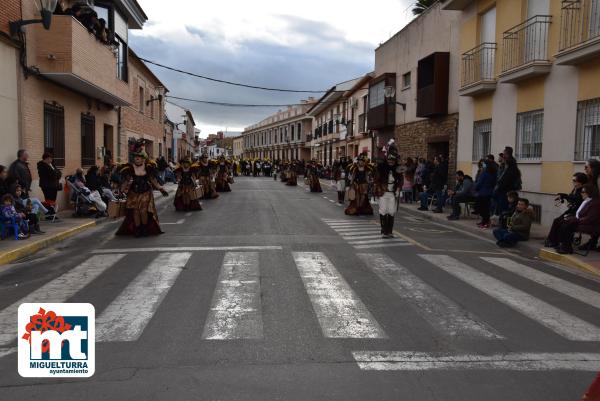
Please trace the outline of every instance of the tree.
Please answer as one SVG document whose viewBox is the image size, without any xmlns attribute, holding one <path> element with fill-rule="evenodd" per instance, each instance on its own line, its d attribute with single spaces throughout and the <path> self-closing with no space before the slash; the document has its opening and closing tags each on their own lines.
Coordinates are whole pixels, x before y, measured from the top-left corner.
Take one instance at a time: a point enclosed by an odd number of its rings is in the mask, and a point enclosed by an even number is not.
<svg viewBox="0 0 600 401">
<path fill-rule="evenodd" d="M 432 5 L 438 1 L 436 0 L 417 0 L 413 7 L 412 11 L 414 15 L 419 15 Z"/>
</svg>

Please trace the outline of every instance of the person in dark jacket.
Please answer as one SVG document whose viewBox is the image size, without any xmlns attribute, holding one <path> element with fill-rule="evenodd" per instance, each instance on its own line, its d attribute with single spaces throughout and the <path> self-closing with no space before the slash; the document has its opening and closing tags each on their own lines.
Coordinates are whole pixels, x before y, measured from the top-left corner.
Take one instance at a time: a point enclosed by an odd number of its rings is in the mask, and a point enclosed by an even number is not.
<svg viewBox="0 0 600 401">
<path fill-rule="evenodd" d="M 8 175 L 8 171 L 6 167 L 2 165 L 0 165 L 0 197 L 11 192 L 9 190 Z"/>
<path fill-rule="evenodd" d="M 509 191 L 507 194 L 508 206 L 507 210 L 501 213 L 498 220 L 499 224 L 501 228 L 507 229 L 511 218 L 517 209 L 519 198 L 519 194 L 515 191 Z"/>
<path fill-rule="evenodd" d="M 39 177 L 39 185 L 43 192 L 45 201 L 49 206 L 53 206 L 56 204 L 57 194 L 60 188 L 60 184 L 59 181 L 62 174 L 60 170 L 56 168 L 53 162 L 53 156 L 47 152 L 42 155 L 42 160 L 37 163 L 37 169 Z"/>
<path fill-rule="evenodd" d="M 28 152 L 24 149 L 19 149 L 17 153 L 17 160 L 14 161 L 9 168 L 9 176 L 15 180 L 17 184 L 21 186 L 23 194 L 23 197 L 27 198 L 31 189 L 32 178 L 28 163 L 28 159 L 29 157 Z"/>
<path fill-rule="evenodd" d="M 508 206 L 507 193 L 510 191 L 517 191 L 521 190 L 521 173 L 517 165 L 517 161 L 512 155 L 512 148 L 507 147 L 503 153 L 503 166 L 501 174 L 498 175 L 498 179 L 494 190 L 493 197 L 496 207 L 496 214 L 500 215 L 503 212 L 507 210 Z"/>
<path fill-rule="evenodd" d="M 533 220 L 533 213 L 529 206 L 529 201 L 524 198 L 519 198 L 517 204 L 516 209 L 509 221 L 507 228 L 498 228 L 493 231 L 494 236 L 497 240 L 497 245 L 501 247 L 511 247 L 520 241 L 527 241 L 529 238 L 530 231 Z"/>
<path fill-rule="evenodd" d="M 441 213 L 443 210 L 444 186 L 446 185 L 448 177 L 448 167 L 440 156 L 436 156 L 434 159 L 434 167 L 431 176 L 431 180 L 426 192 L 423 192 L 420 196 L 420 207 L 417 209 L 423 211 L 428 210 L 427 201 L 429 197 L 435 195 L 437 200 L 436 208 L 433 212 Z"/>
<path fill-rule="evenodd" d="M 485 162 L 483 164 L 483 169 L 475 185 L 476 197 L 476 207 L 482 220 L 477 224 L 481 228 L 489 228 L 490 224 L 490 204 L 493 191 L 496 184 L 497 176 L 496 165 Z"/>
<path fill-rule="evenodd" d="M 582 188 L 581 193 L 584 200 L 576 212 L 575 216 L 568 217 L 563 221 L 558 230 L 559 244 L 557 248 L 557 252 L 563 254 L 568 254 L 573 253 L 572 243 L 575 232 L 579 232 L 594 235 L 600 234 L 600 195 L 598 189 L 595 185 L 588 183 Z"/>
<path fill-rule="evenodd" d="M 456 188 L 452 191 L 448 189 L 448 195 L 451 196 L 452 213 L 448 216 L 447 215 L 448 220 L 459 220 L 461 212 L 460 203 L 465 203 L 475 201 L 474 190 L 474 183 L 472 179 L 469 175 L 465 175 L 463 171 L 460 170 L 456 172 Z"/>
<path fill-rule="evenodd" d="M 564 220 L 575 215 L 584 200 L 581 193 L 583 187 L 588 181 L 587 175 L 583 173 L 575 173 L 572 180 L 573 184 L 573 189 L 570 194 L 562 193 L 557 194 L 556 201 L 562 203 L 567 202 L 567 210 L 555 219 L 554 219 L 550 230 L 546 238 L 544 246 L 549 247 L 557 247 L 559 242 L 558 231 Z"/>
</svg>

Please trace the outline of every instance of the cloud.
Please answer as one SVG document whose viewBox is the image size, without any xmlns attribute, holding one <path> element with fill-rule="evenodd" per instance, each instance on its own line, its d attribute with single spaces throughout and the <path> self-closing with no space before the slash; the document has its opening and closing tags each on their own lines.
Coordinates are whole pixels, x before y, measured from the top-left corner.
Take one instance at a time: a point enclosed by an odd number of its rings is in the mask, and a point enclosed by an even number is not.
<svg viewBox="0 0 600 401">
<path fill-rule="evenodd" d="M 221 13 L 213 14 L 204 9 L 198 21 L 188 19 L 193 10 L 179 15 L 178 24 L 173 24 L 171 12 L 153 0 L 142 1 L 143 8 L 149 3 L 153 12 L 149 13 L 151 24 L 146 24 L 144 31 L 131 31 L 130 44 L 139 56 L 181 69 L 226 80 L 262 86 L 309 90 L 325 90 L 337 83 L 365 74 L 373 69 L 375 45 L 369 40 L 354 37 L 345 24 L 348 19 L 339 19 L 335 22 L 315 19 L 277 3 L 271 13 L 242 12 L 237 8 L 246 7 L 242 2 L 239 7 L 226 2 L 231 11 L 225 19 Z M 297 103 L 310 95 L 263 91 L 220 84 L 184 75 L 149 65 L 174 96 L 234 103 L 271 104 Z M 228 108 L 181 101 L 174 101 L 191 110 L 203 137 L 219 129 L 241 130 L 275 112 L 278 108 Z M 313 94 L 316 98 L 322 94 Z"/>
</svg>

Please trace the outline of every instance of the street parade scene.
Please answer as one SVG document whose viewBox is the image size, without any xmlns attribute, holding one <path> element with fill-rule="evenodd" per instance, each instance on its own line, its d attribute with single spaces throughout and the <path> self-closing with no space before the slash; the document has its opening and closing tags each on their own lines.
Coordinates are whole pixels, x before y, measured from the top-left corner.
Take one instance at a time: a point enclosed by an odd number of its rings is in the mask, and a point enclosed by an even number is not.
<svg viewBox="0 0 600 401">
<path fill-rule="evenodd" d="M 148 0 L 1 0 L 0 15 L 0 400 L 87 401 L 268 401 L 600 401 L 600 0 L 377 0 L 366 5 L 339 0 L 320 2 Z"/>
</svg>

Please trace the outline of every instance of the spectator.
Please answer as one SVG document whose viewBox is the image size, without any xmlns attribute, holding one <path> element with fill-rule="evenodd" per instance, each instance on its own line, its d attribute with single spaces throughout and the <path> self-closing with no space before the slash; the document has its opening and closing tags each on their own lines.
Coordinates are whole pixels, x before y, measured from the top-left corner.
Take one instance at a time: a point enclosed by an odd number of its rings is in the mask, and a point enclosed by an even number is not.
<svg viewBox="0 0 600 401">
<path fill-rule="evenodd" d="M 102 178 L 99 173 L 99 168 L 96 166 L 91 166 L 88 171 L 85 177 L 86 186 L 93 192 L 96 191 L 102 196 L 103 200 L 105 199 L 109 201 L 115 201 L 117 200 L 109 186 L 105 187 L 102 183 Z"/>
<path fill-rule="evenodd" d="M 507 210 L 503 212 L 499 215 L 499 219 L 498 221 L 500 228 L 507 229 L 510 221 L 511 216 L 515 213 L 518 204 L 519 196 L 516 191 L 509 191 L 507 194 L 508 206 Z"/>
<path fill-rule="evenodd" d="M 88 188 L 86 180 L 83 174 L 83 168 L 77 168 L 74 178 L 73 182 L 76 187 L 81 190 L 83 194 L 89 198 L 96 208 L 97 212 L 96 217 L 100 217 L 104 216 L 107 208 L 106 203 L 102 199 L 100 193 L 96 190 L 93 191 Z"/>
<path fill-rule="evenodd" d="M 46 204 L 53 207 L 56 203 L 57 195 L 58 191 L 62 189 L 59 181 L 62 175 L 61 171 L 57 169 L 53 162 L 53 156 L 47 152 L 42 155 L 42 160 L 37 163 L 37 169 L 39 177 L 39 185 L 43 193 Z"/>
<path fill-rule="evenodd" d="M 163 185 L 164 185 L 166 177 L 166 170 L 168 166 L 168 164 L 165 159 L 162 155 L 157 159 L 157 167 L 159 175 L 159 180 L 162 186 Z"/>
<path fill-rule="evenodd" d="M 434 213 L 442 213 L 443 209 L 444 187 L 447 181 L 447 166 L 439 155 L 434 158 L 434 168 L 431 177 L 431 184 L 427 191 L 421 194 L 420 199 L 420 206 L 418 210 L 428 210 L 427 205 L 428 196 L 436 195 L 436 209 L 433 210 Z"/>
<path fill-rule="evenodd" d="M 38 214 L 40 211 L 47 215 L 49 211 L 42 203 L 38 198 L 29 198 L 24 196 L 22 186 L 18 185 L 13 186 L 12 195 L 14 198 L 16 204 L 22 202 L 24 206 L 28 200 L 31 204 L 33 213 Z"/>
<path fill-rule="evenodd" d="M 6 194 L 9 193 L 8 176 L 8 171 L 7 169 L 4 165 L 0 165 L 0 197 L 1 197 Z"/>
<path fill-rule="evenodd" d="M 23 199 L 21 196 L 21 188 L 17 185 L 15 188 L 15 192 L 13 195 L 14 202 L 14 206 L 17 212 L 20 213 L 23 218 L 27 220 L 28 226 L 28 233 L 33 234 L 42 234 L 45 232 L 40 229 L 39 223 L 39 219 L 38 214 L 40 209 L 41 204 L 37 198 L 29 199 Z"/>
<path fill-rule="evenodd" d="M 573 188 L 570 194 L 562 193 L 557 194 L 556 201 L 562 203 L 567 202 L 567 210 L 554 220 L 544 244 L 547 247 L 557 247 L 559 242 L 558 234 L 558 230 L 564 220 L 576 215 L 576 213 L 583 201 L 581 193 L 583 186 L 587 183 L 588 179 L 586 174 L 580 172 L 574 174 L 572 180 L 573 184 Z"/>
<path fill-rule="evenodd" d="M 32 178 L 28 163 L 29 156 L 27 151 L 23 149 L 19 149 L 17 153 L 17 160 L 14 161 L 9 168 L 9 176 L 13 178 L 16 182 L 22 188 L 24 197 L 28 197 L 28 195 L 31 190 L 31 186 Z"/>
<path fill-rule="evenodd" d="M 507 210 L 508 206 L 507 193 L 510 191 L 520 191 L 522 186 L 521 177 L 521 173 L 517 165 L 516 159 L 512 155 L 512 148 L 506 147 L 503 153 L 503 162 L 504 166 L 501 173 L 498 176 L 497 182 L 493 192 L 493 196 L 496 207 L 496 214 L 500 215 L 503 212 Z"/>
<path fill-rule="evenodd" d="M 1 217 L 4 222 L 8 222 L 14 218 L 16 223 L 19 227 L 19 232 L 17 235 L 19 239 L 28 238 L 29 231 L 25 217 L 22 213 L 18 213 L 14 205 L 14 197 L 10 194 L 5 194 L 2 198 L 2 206 Z"/>
<path fill-rule="evenodd" d="M 591 159 L 586 162 L 585 167 L 585 172 L 588 177 L 588 183 L 594 185 L 600 189 L 600 161 L 595 159 Z"/>
<path fill-rule="evenodd" d="M 563 221 L 558 229 L 559 244 L 557 248 L 558 253 L 565 254 L 573 253 L 572 244 L 574 233 L 579 232 L 593 235 L 597 235 L 600 228 L 600 200 L 598 187 L 588 182 L 581 190 L 583 201 L 573 217 L 568 217 Z"/>
<path fill-rule="evenodd" d="M 474 184 L 472 178 L 464 173 L 464 172 L 460 170 L 456 172 L 456 185 L 454 190 L 448 190 L 448 195 L 451 196 L 452 213 L 448 216 L 448 220 L 459 220 L 461 212 L 460 203 L 467 203 L 475 200 L 474 191 Z"/>
<path fill-rule="evenodd" d="M 518 201 L 515 212 L 511 217 L 507 228 L 497 228 L 492 232 L 497 240 L 497 245 L 501 247 L 511 247 L 520 241 L 527 241 L 529 238 L 530 231 L 533 220 L 533 214 L 529 206 L 529 201 L 524 198 L 520 198 Z"/>
<path fill-rule="evenodd" d="M 495 164 L 484 162 L 482 166 L 482 171 L 478 179 L 475 184 L 476 198 L 476 207 L 481 218 L 481 221 L 477 224 L 481 228 L 489 228 L 490 224 L 490 202 L 497 178 L 497 173 Z"/>
</svg>

